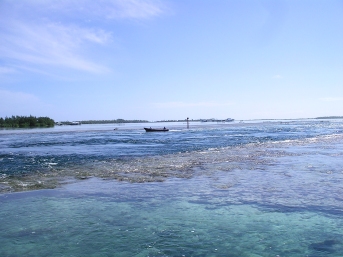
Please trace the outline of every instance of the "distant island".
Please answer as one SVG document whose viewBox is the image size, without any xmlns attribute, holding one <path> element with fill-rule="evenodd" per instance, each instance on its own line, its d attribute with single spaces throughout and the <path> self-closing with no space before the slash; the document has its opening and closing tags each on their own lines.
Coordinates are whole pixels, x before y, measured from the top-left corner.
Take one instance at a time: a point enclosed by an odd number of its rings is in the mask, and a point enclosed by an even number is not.
<svg viewBox="0 0 343 257">
<path fill-rule="evenodd" d="M 314 119 L 343 119 L 343 116 L 326 116 L 322 117 L 318 117 Z"/>
<path fill-rule="evenodd" d="M 83 124 L 101 124 L 118 123 L 145 123 L 149 121 L 145 120 L 130 120 L 120 119 L 116 119 L 114 120 L 91 120 L 79 121 Z"/>
<path fill-rule="evenodd" d="M 123 123 L 146 123 L 149 121 L 145 120 L 130 120 L 120 119 L 116 119 L 114 120 L 90 120 L 72 121 L 65 121 L 57 122 L 56 125 L 73 125 L 90 124 L 104 124 Z"/>
<path fill-rule="evenodd" d="M 0 118 L 0 127 L 3 128 L 26 128 L 45 127 L 53 127 L 55 124 L 54 120 L 48 117 L 37 117 L 33 116 L 29 115 L 31 116 L 14 116 L 10 117 Z"/>
<path fill-rule="evenodd" d="M 116 123 L 114 124 L 134 123 L 151 123 L 180 122 L 184 122 L 188 120 L 186 119 L 172 120 L 159 120 L 155 121 L 141 120 L 131 120 L 119 119 L 116 119 L 112 120 L 90 120 L 70 121 L 63 121 L 57 122 L 54 124 L 59 125 L 71 125 L 92 124 L 111 124 Z M 230 118 L 224 120 L 211 118 L 212 119 L 189 119 L 189 121 L 193 121 L 191 122 L 197 121 L 208 122 L 206 121 L 213 122 L 230 122 L 235 120 Z"/>
</svg>

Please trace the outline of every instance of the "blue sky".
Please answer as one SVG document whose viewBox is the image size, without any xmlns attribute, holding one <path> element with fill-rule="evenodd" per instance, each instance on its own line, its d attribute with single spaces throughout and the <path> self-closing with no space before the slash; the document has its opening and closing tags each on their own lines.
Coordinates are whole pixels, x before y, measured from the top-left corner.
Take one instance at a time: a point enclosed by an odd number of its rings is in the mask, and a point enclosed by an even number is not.
<svg viewBox="0 0 343 257">
<path fill-rule="evenodd" d="M 47 116 L 59 121 L 72 120 L 127 119 L 161 120 L 190 118 L 195 119 L 202 118 L 269 119 L 308 118 L 322 116 L 343 115 L 343 0 L 272 0 L 268 1 L 250 0 L 176 0 L 172 1 L 136 0 L 85 0 L 81 1 L 71 0 L 48 1 L 42 0 L 26 1 L 0 0 L 0 117 L 15 115 Z"/>
</svg>

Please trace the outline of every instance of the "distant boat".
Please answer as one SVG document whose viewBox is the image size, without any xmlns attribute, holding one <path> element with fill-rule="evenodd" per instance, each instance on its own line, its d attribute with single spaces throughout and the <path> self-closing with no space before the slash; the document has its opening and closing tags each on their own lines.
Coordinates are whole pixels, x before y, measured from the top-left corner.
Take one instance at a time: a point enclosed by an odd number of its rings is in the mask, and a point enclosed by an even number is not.
<svg viewBox="0 0 343 257">
<path fill-rule="evenodd" d="M 170 130 L 166 128 L 165 127 L 163 128 L 158 128 L 160 129 L 154 128 L 150 128 L 152 127 L 148 128 L 144 128 L 146 132 L 166 132 Z"/>
<path fill-rule="evenodd" d="M 229 122 L 235 121 L 233 120 L 235 119 L 230 118 L 228 118 L 224 121 Z"/>
</svg>

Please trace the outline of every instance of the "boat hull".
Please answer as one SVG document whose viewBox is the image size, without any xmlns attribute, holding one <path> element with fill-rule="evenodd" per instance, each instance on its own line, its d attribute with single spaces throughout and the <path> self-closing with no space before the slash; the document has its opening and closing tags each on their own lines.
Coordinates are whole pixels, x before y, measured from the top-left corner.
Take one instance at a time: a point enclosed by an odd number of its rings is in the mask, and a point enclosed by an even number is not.
<svg viewBox="0 0 343 257">
<path fill-rule="evenodd" d="M 146 132 L 166 132 L 170 130 L 165 128 L 161 129 L 149 128 L 144 128 Z"/>
</svg>

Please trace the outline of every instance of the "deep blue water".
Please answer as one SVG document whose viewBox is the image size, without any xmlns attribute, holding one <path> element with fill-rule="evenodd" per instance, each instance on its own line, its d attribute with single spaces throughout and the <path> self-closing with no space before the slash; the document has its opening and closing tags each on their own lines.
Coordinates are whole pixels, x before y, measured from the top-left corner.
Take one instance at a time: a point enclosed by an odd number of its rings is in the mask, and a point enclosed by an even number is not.
<svg viewBox="0 0 343 257">
<path fill-rule="evenodd" d="M 247 256 L 251 257 L 302 256 L 343 256 L 343 120 L 290 120 L 284 121 L 246 121 L 242 123 L 191 123 L 189 130 L 184 123 L 142 124 L 127 124 L 115 130 L 116 125 L 85 125 L 26 130 L 0 130 L 0 256 Z M 143 126 L 168 127 L 171 131 L 162 133 L 145 133 Z"/>
<path fill-rule="evenodd" d="M 298 140 L 333 134 L 342 134 L 343 129 L 340 122 L 306 121 L 252 123 L 248 124 L 195 123 L 189 130 L 181 124 L 153 124 L 157 126 L 169 126 L 172 130 L 167 133 L 147 133 L 138 124 L 122 126 L 117 130 L 113 130 L 114 125 L 97 125 L 69 126 L 69 130 L 62 130 L 58 127 L 54 129 L 0 131 L 0 172 L 3 176 L 24 174 L 51 171 L 51 163 L 56 168 L 74 165 L 82 165 L 89 162 L 112 160 L 128 160 L 138 157 L 157 156 L 180 153 L 199 151 L 217 148 L 231 147 L 269 142 L 279 142 L 287 140 Z"/>
</svg>

